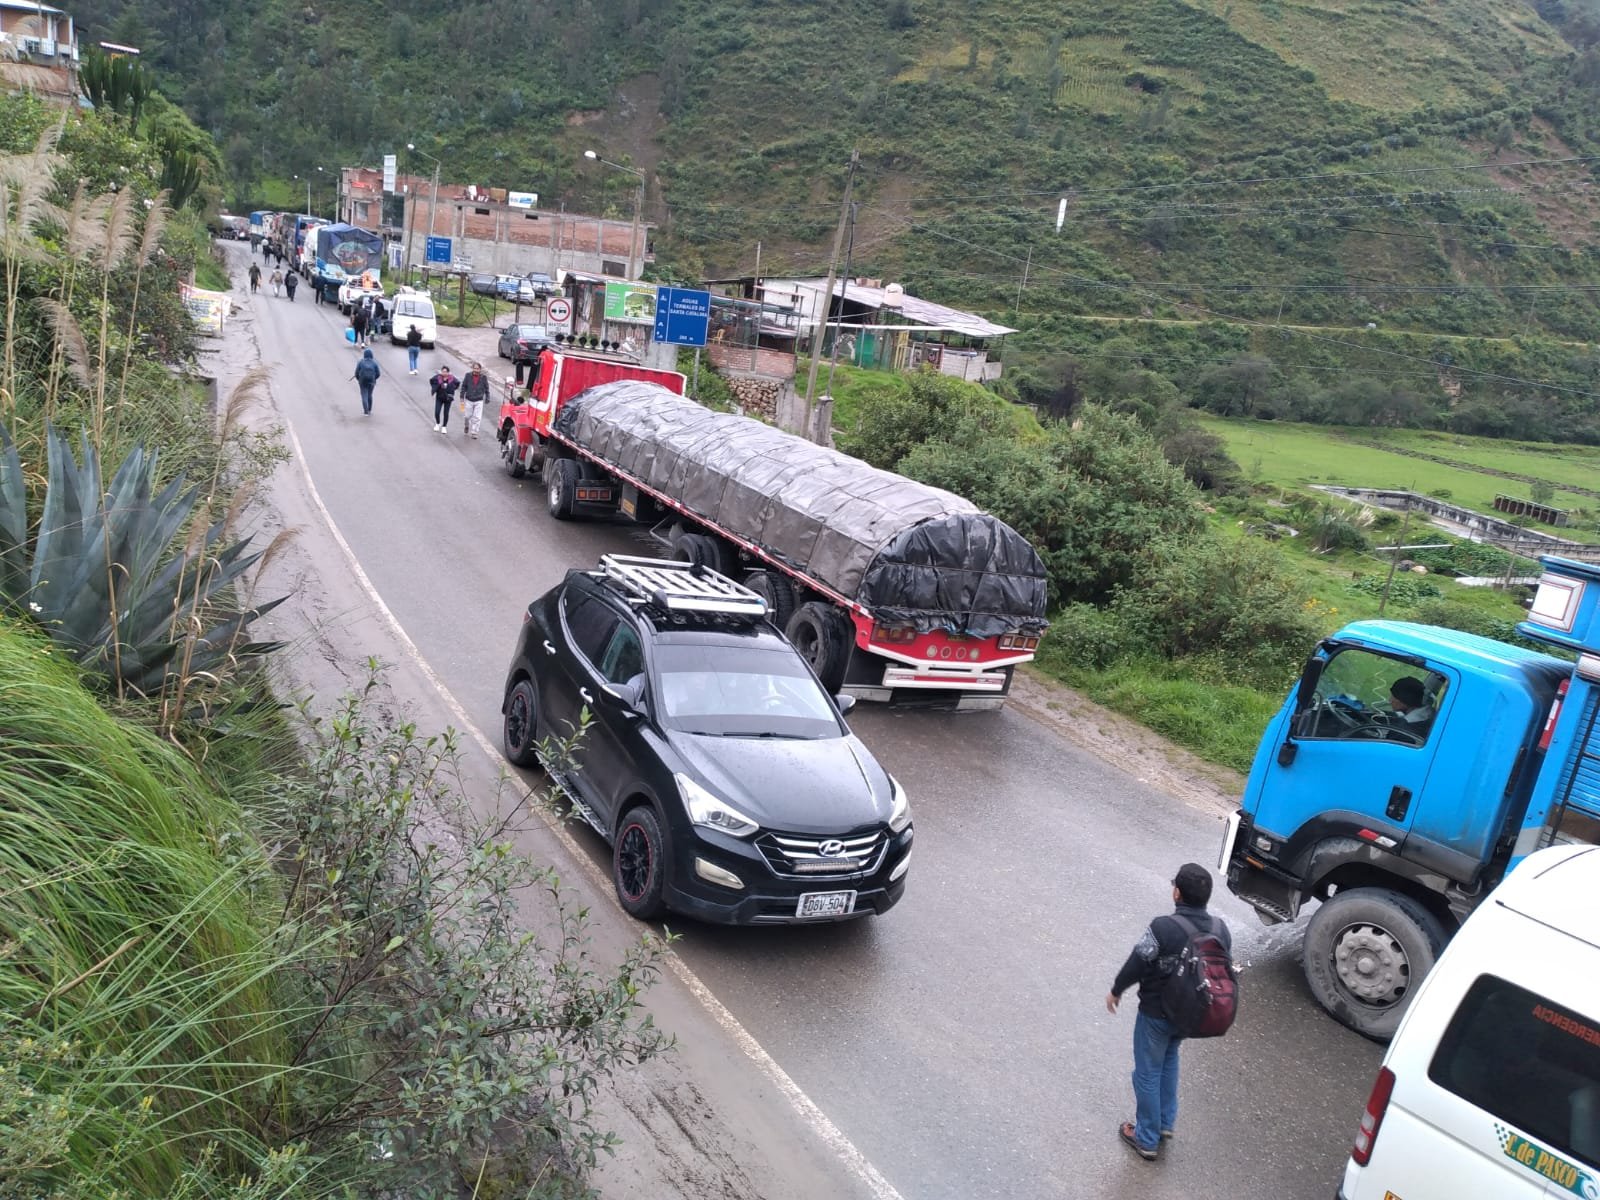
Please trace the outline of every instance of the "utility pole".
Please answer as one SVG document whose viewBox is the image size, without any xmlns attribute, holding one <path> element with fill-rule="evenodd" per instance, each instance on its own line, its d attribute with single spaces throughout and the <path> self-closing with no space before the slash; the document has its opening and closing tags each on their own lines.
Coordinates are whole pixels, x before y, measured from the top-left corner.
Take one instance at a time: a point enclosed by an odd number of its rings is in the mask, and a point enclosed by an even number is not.
<svg viewBox="0 0 1600 1200">
<path fill-rule="evenodd" d="M 408 202 L 408 214 L 404 261 L 404 268 L 405 282 L 409 285 L 411 281 L 412 247 L 412 239 L 415 222 L 415 189 L 407 183 L 405 195 Z"/>
<path fill-rule="evenodd" d="M 1408 493 L 1402 529 L 1397 542 L 1391 549 L 1391 560 L 1380 602 L 1379 617 L 1383 617 L 1390 594 L 1391 587 L 1396 571 L 1400 549 L 1406 542 L 1412 508 L 1410 495 Z"/>
<path fill-rule="evenodd" d="M 845 260 L 844 278 L 848 281 L 851 277 L 851 268 L 853 260 L 853 250 L 854 230 L 857 206 L 852 203 L 849 207 L 849 229 Z M 836 328 L 830 355 L 830 367 L 827 382 L 827 394 L 831 396 L 831 389 L 839 352 L 839 331 L 842 327 L 842 320 Z"/>
<path fill-rule="evenodd" d="M 853 150 L 837 228 L 830 256 L 830 263 L 823 295 L 819 307 L 816 329 L 814 334 L 804 402 L 804 436 L 813 437 L 814 397 L 822 350 L 822 342 L 831 312 L 837 265 L 851 211 L 851 198 L 854 177 L 859 163 L 859 150 Z"/>
<path fill-rule="evenodd" d="M 633 209 L 633 223 L 631 233 L 629 258 L 630 268 L 629 281 L 637 280 L 642 273 L 644 253 L 639 243 L 642 205 L 645 197 L 645 175 L 639 171 L 639 180 L 636 191 Z M 634 265 L 637 255 L 637 266 Z"/>
</svg>

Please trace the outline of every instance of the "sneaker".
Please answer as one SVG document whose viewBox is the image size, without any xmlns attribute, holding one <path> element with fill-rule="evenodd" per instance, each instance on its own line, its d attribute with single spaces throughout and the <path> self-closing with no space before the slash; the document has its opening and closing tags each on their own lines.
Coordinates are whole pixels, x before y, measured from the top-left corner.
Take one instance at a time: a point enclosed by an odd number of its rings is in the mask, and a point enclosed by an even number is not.
<svg viewBox="0 0 1600 1200">
<path fill-rule="evenodd" d="M 434 432 L 439 432 L 441 427 L 436 421 L 432 427 Z"/>
<path fill-rule="evenodd" d="M 479 434 L 475 432 L 470 436 L 475 440 L 479 440 Z"/>
<path fill-rule="evenodd" d="M 1160 1136 L 1163 1141 L 1172 1140 L 1175 1136 L 1175 1131 L 1171 1129 L 1164 1129 L 1160 1131 Z"/>
<path fill-rule="evenodd" d="M 1135 1128 L 1132 1122 L 1124 1122 L 1119 1128 L 1118 1135 L 1120 1140 L 1130 1147 L 1137 1154 L 1146 1161 L 1155 1161 L 1158 1157 L 1158 1148 L 1146 1148 L 1139 1143 L 1135 1136 Z"/>
</svg>

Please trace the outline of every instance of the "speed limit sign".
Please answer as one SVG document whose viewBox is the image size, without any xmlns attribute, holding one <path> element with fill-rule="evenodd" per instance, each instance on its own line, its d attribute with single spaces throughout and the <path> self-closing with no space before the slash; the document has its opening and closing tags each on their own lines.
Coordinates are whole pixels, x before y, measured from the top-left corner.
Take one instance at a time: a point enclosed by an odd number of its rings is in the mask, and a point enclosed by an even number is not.
<svg viewBox="0 0 1600 1200">
<path fill-rule="evenodd" d="M 569 320 L 571 313 L 570 303 L 564 298 L 556 298 L 549 301 L 547 309 L 548 321 L 553 324 L 564 324 Z"/>
</svg>

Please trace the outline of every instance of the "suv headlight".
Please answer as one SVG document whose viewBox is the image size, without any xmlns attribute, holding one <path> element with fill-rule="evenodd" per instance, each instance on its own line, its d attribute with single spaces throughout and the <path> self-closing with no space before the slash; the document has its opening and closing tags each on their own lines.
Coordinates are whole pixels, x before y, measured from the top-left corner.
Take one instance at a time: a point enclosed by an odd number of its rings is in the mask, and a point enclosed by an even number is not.
<svg viewBox="0 0 1600 1200">
<path fill-rule="evenodd" d="M 683 774 L 675 774 L 674 778 L 684 800 L 691 822 L 696 825 L 725 832 L 737 837 L 749 837 L 758 830 L 758 824 Z"/>
<path fill-rule="evenodd" d="M 888 823 L 891 831 L 897 834 L 903 831 L 911 822 L 911 811 L 908 797 L 899 783 L 891 774 L 890 778 L 893 804 Z"/>
</svg>

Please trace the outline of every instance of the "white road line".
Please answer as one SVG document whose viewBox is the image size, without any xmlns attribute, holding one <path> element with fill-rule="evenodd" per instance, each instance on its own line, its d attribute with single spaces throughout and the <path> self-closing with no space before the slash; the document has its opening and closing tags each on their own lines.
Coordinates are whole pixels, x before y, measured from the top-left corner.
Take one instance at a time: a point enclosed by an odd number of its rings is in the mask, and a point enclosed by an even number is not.
<svg viewBox="0 0 1600 1200">
<path fill-rule="evenodd" d="M 675 952 L 668 948 L 663 951 L 667 965 L 713 1019 L 785 1097 L 804 1124 L 859 1178 L 876 1200 L 903 1200 L 902 1196 L 807 1095 Z M 374 586 L 320 496 L 310 472 L 303 449 L 291 423 L 284 424 L 310 498 L 349 563 L 356 580 L 459 723 L 491 760 L 499 758 L 500 750 L 479 730 L 439 676 L 435 673 Z M 602 895 L 612 885 L 560 823 L 545 823 Z"/>
</svg>

